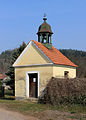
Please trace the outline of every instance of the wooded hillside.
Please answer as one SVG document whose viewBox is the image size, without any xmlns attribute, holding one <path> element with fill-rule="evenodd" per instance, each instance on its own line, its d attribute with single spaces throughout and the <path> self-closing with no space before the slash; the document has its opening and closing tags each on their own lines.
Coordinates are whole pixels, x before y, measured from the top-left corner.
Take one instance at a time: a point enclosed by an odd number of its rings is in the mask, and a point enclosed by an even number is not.
<svg viewBox="0 0 86 120">
<path fill-rule="evenodd" d="M 77 70 L 77 77 L 86 77 L 86 52 L 82 51 L 74 50 L 70 49 L 66 50 L 68 49 L 61 49 L 60 51 L 73 62 L 77 65 L 78 65 Z"/>
<path fill-rule="evenodd" d="M 74 50 L 70 49 L 66 50 L 68 49 L 60 49 L 61 52 L 66 56 L 73 62 L 79 66 L 77 69 L 77 77 L 86 77 L 86 52 L 82 51 Z M 8 69 L 8 67 L 10 63 L 12 55 L 12 54 L 14 50 L 6 50 L 6 51 L 1 53 L 0 56 L 0 73 L 6 73 Z"/>
<path fill-rule="evenodd" d="M 11 56 L 13 52 L 13 50 L 6 50 L 6 51 L 1 53 L 0 56 L 0 73 L 6 73 L 8 69 L 9 63 L 10 65 Z"/>
</svg>

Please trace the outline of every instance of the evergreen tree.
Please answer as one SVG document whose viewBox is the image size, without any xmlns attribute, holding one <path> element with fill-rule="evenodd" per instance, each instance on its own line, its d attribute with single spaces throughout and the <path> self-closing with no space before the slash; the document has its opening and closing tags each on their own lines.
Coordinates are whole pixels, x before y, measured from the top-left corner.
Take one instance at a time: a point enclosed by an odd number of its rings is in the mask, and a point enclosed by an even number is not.
<svg viewBox="0 0 86 120">
<path fill-rule="evenodd" d="M 26 46 L 27 45 L 23 42 L 21 46 L 20 44 L 20 47 L 15 49 L 12 54 L 11 58 L 10 62 L 11 60 L 9 67 L 8 68 L 8 72 L 5 74 L 8 75 L 10 78 L 11 79 L 7 81 L 6 84 L 10 86 L 13 90 L 14 92 L 15 87 L 14 82 L 15 84 L 15 78 L 14 67 L 12 66 L 13 64 L 21 53 L 24 49 Z"/>
</svg>

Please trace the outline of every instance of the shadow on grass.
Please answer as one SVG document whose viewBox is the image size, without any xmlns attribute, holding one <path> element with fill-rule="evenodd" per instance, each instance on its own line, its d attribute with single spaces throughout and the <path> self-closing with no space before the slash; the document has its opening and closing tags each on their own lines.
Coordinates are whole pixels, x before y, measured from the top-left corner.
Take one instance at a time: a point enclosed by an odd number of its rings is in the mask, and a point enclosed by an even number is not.
<svg viewBox="0 0 86 120">
<path fill-rule="evenodd" d="M 15 100 L 15 98 L 11 97 L 7 98 L 5 97 L 1 99 L 6 100 Z"/>
<path fill-rule="evenodd" d="M 0 97 L 1 100 L 15 100 L 15 97 L 10 95 L 5 95 L 4 97 Z"/>
</svg>

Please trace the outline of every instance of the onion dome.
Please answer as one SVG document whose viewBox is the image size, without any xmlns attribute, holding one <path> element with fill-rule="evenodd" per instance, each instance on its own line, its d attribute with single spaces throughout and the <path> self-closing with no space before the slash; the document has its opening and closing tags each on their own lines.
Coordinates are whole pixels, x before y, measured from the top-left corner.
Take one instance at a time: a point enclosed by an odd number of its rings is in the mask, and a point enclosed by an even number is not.
<svg viewBox="0 0 86 120">
<path fill-rule="evenodd" d="M 44 16 L 43 20 L 45 21 L 39 26 L 38 33 L 36 34 L 43 33 L 48 33 L 53 34 L 52 29 L 51 31 L 51 26 L 46 22 L 47 18 Z"/>
</svg>

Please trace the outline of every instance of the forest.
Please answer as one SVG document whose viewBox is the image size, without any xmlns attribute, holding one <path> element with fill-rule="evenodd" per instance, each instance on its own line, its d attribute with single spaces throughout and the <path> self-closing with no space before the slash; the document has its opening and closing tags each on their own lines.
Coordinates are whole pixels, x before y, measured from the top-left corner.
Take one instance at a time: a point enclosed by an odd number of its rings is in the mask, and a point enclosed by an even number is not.
<svg viewBox="0 0 86 120">
<path fill-rule="evenodd" d="M 67 57 L 73 62 L 77 65 L 78 65 L 77 70 L 77 77 L 82 77 L 82 78 L 86 77 L 86 52 L 85 51 L 81 51 L 69 49 L 60 49 L 60 50 L 62 53 L 63 54 Z M 1 53 L 0 56 L 0 73 L 6 73 L 8 70 L 8 66 L 10 66 L 11 62 L 12 55 L 15 50 L 16 49 L 12 50 L 7 50 Z"/>
</svg>

